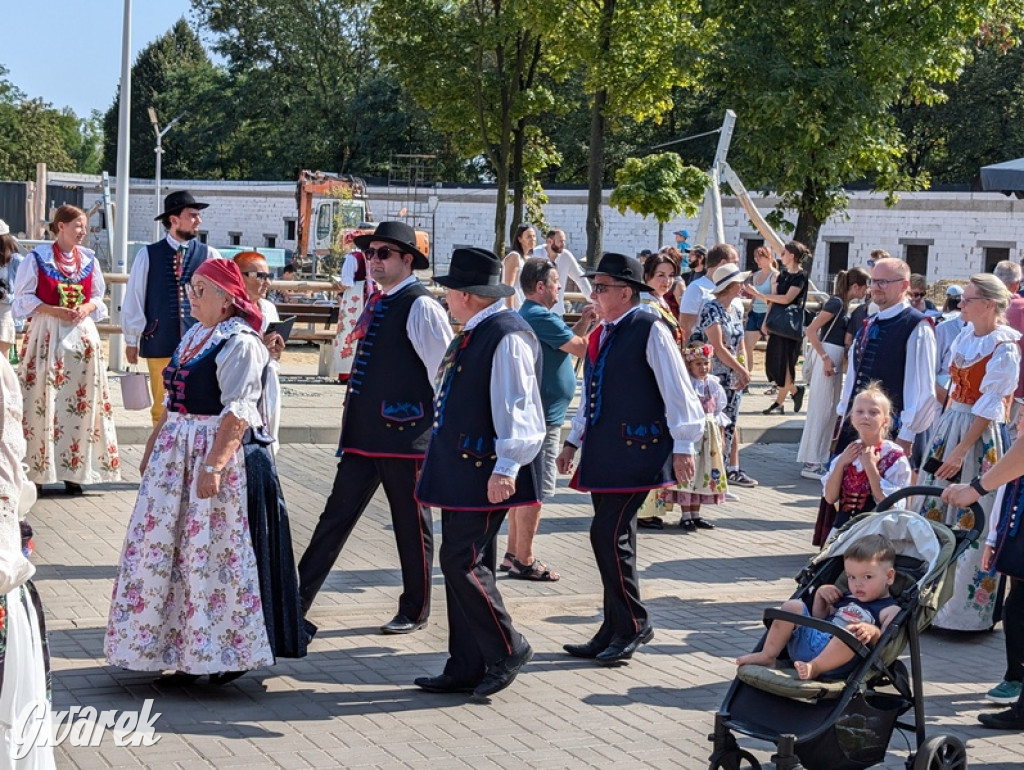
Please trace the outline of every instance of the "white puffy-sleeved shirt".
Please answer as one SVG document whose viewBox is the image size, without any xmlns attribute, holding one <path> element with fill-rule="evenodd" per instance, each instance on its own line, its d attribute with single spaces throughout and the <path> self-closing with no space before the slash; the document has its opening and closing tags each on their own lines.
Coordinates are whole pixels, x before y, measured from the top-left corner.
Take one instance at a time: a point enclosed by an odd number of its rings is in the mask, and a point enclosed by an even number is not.
<svg viewBox="0 0 1024 770">
<path fill-rule="evenodd" d="M 904 454 L 893 462 L 881 476 L 880 483 L 882 494 L 886 497 L 911 485 L 912 471 L 908 458 Z M 879 463 L 891 453 L 896 452 L 903 454 L 902 450 L 896 443 L 886 439 L 882 441 L 882 445 L 879 455 Z M 839 457 L 833 458 L 826 473 L 821 479 L 822 489 L 824 494 L 829 480 L 836 469 Z M 859 472 L 863 471 L 863 465 L 859 456 L 852 463 L 855 470 Z"/>
<path fill-rule="evenodd" d="M 137 253 L 131 268 L 121 311 L 121 324 L 126 345 L 130 347 L 138 347 L 140 337 L 147 324 L 145 313 L 145 298 L 148 279 L 149 263 L 148 248 L 144 246 Z M 175 251 L 189 242 L 180 242 L 169 233 L 165 237 L 167 242 Z M 214 248 L 208 247 L 208 258 L 221 259 L 222 255 Z"/>
<path fill-rule="evenodd" d="M 217 324 L 209 339 L 196 352 L 196 356 L 226 340 L 224 346 L 216 356 L 217 378 L 221 393 L 222 412 L 221 417 L 230 412 L 248 425 L 262 425 L 263 419 L 258 408 L 262 387 L 262 373 L 269 360 L 269 354 L 260 334 L 239 317 L 235 316 Z M 179 348 L 184 349 L 209 332 L 209 328 L 197 323 L 185 333 Z M 165 396 L 165 406 L 169 397 Z"/>
<path fill-rule="evenodd" d="M 982 336 L 975 335 L 973 326 L 969 322 L 954 341 L 951 350 L 951 364 L 960 367 L 968 366 L 988 356 L 992 356 L 985 366 L 985 372 L 980 388 L 981 396 L 971 407 L 971 414 L 999 423 L 1005 422 L 1004 398 L 1013 394 L 1017 387 L 1020 368 L 1020 351 L 1017 342 L 1021 336 L 1019 332 L 1005 325 L 1000 325 L 990 334 Z M 956 399 L 955 387 L 950 398 Z"/>
<path fill-rule="evenodd" d="M 39 264 L 33 254 L 37 254 L 43 263 L 56 269 L 52 244 L 39 245 L 30 255 L 26 257 L 18 268 L 14 288 L 14 298 L 12 304 L 13 315 L 18 318 L 29 318 L 38 307 L 45 303 L 37 296 Z M 94 303 L 95 309 L 89 316 L 94 322 L 104 321 L 109 315 L 104 299 L 106 286 L 99 264 L 91 250 L 81 247 L 77 247 L 82 259 L 82 267 L 78 274 L 70 278 L 77 281 L 92 266 L 91 289 L 88 301 Z"/>
<path fill-rule="evenodd" d="M 708 374 L 704 380 L 697 379 L 691 376 L 691 383 L 698 397 L 703 397 L 708 391 L 714 400 L 715 405 L 713 413 L 715 422 L 719 427 L 724 428 L 733 422 L 724 412 L 728 400 L 724 389 L 715 375 Z"/>
</svg>

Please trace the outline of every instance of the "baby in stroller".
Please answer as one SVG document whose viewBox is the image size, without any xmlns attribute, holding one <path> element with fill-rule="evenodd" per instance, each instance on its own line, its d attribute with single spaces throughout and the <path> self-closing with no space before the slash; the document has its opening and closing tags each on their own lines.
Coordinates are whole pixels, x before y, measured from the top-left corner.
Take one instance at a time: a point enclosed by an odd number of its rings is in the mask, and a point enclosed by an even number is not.
<svg viewBox="0 0 1024 770">
<path fill-rule="evenodd" d="M 849 590 L 844 594 L 836 585 L 823 585 L 815 591 L 811 616 L 824 619 L 846 630 L 865 646 L 872 647 L 878 642 L 884 629 L 899 612 L 899 607 L 890 595 L 890 589 L 895 579 L 895 550 L 888 538 L 880 534 L 870 534 L 853 543 L 844 553 L 844 567 L 848 580 Z M 856 664 L 854 651 L 844 643 L 823 631 L 775 619 L 769 629 L 761 651 L 738 657 L 736 665 L 752 664 L 773 667 L 782 649 L 786 649 L 801 679 L 846 678 Z M 795 599 L 783 603 L 781 610 L 807 615 L 807 608 L 803 601 Z"/>
</svg>

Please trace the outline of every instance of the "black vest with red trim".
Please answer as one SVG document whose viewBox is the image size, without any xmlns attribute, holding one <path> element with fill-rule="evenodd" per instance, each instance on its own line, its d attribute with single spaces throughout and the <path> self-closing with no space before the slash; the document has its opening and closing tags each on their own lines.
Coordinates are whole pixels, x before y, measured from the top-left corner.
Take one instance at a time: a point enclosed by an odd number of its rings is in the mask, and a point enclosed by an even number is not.
<svg viewBox="0 0 1024 770">
<path fill-rule="evenodd" d="M 633 311 L 616 323 L 605 341 L 601 341 L 602 332 L 596 331 L 591 335 L 585 370 L 584 401 L 580 408 L 586 408 L 586 421 L 578 470 L 569 486 L 582 491 L 622 492 L 647 490 L 673 485 L 673 441 L 668 428 L 665 404 L 654 373 L 646 359 L 647 344 L 654 324 L 663 322 L 650 313 Z"/>
<path fill-rule="evenodd" d="M 173 354 L 185 332 L 196 323 L 190 312 L 191 308 L 184 287 L 190 280 L 194 272 L 209 256 L 209 248 L 197 240 L 188 241 L 181 265 L 181 275 L 177 277 L 175 267 L 176 251 L 165 238 L 146 247 L 149 265 L 145 290 L 144 312 L 146 325 L 140 337 L 140 355 L 149 358 L 166 358 Z"/>
<path fill-rule="evenodd" d="M 898 433 L 898 418 L 904 407 L 904 386 L 906 375 L 906 352 L 910 337 L 925 318 L 924 314 L 909 306 L 891 318 L 885 319 L 872 318 L 867 321 L 853 343 L 853 362 L 855 374 L 854 395 L 864 390 L 871 381 L 878 380 L 892 403 L 895 429 Z"/>
<path fill-rule="evenodd" d="M 431 298 L 430 292 L 417 281 L 392 294 L 382 296 L 373 310 L 373 317 L 358 345 L 346 393 L 339 453 L 349 451 L 361 455 L 418 459 L 424 456 L 430 436 L 433 395 L 432 379 L 408 336 L 407 323 L 413 305 L 421 296 Z"/>
<path fill-rule="evenodd" d="M 514 311 L 501 311 L 487 318 L 464 336 L 456 338 L 452 345 L 459 345 L 446 369 L 434 403 L 435 413 L 433 432 L 415 495 L 423 505 L 453 510 L 495 510 L 536 503 L 538 482 L 535 461 L 522 465 L 516 478 L 516 489 L 511 498 L 498 504 L 491 503 L 487 497 L 487 485 L 497 460 L 496 445 L 497 438 L 491 411 L 490 383 L 495 351 L 503 338 L 515 332 L 532 333 L 530 326 Z M 535 364 L 536 377 L 540 379 L 539 355 Z"/>
</svg>

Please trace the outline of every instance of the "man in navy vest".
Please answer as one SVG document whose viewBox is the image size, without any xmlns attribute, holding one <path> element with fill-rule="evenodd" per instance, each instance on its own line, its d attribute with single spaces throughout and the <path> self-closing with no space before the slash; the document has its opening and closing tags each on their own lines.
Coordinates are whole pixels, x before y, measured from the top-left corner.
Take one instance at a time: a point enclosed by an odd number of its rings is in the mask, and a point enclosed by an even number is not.
<svg viewBox="0 0 1024 770">
<path fill-rule="evenodd" d="M 175 191 L 165 197 L 163 213 L 157 217 L 167 231 L 165 239 L 144 247 L 138 252 L 132 265 L 121 311 L 121 323 L 124 334 L 128 364 L 137 364 L 140 353 L 146 359 L 153 401 L 151 412 L 153 423 L 157 423 L 163 410 L 163 370 L 168 364 L 183 335 L 196 321 L 191 317 L 189 300 L 185 288 L 197 267 L 208 258 L 222 258 L 218 252 L 197 240 L 201 218 L 200 211 L 210 204 L 197 202 L 189 191 Z"/>
<path fill-rule="evenodd" d="M 935 395 L 936 341 L 932 326 L 922 313 L 910 306 L 907 297 L 910 281 L 910 267 L 903 261 L 889 256 L 875 260 L 870 281 L 871 299 L 880 310 L 868 319 L 854 337 L 842 395 L 837 407 L 837 414 L 842 419 L 857 394 L 873 381 L 878 381 L 893 404 L 892 437 L 910 458 L 914 437 L 929 428 L 941 409 Z M 835 450 L 840 452 L 856 438 L 856 432 L 849 421 L 845 421 Z"/>
<path fill-rule="evenodd" d="M 303 613 L 307 612 L 376 490 L 382 485 L 388 499 L 402 573 L 403 587 L 396 616 L 379 630 L 385 634 L 408 634 L 425 626 L 429 615 L 433 548 L 431 511 L 415 501 L 415 482 L 429 440 L 433 402 L 432 381 L 453 334 L 444 310 L 412 271 L 429 267 L 428 258 L 416 248 L 414 228 L 402 222 L 380 222 L 373 234 L 360 235 L 354 240 L 365 256 L 369 275 L 380 287 L 368 300 L 351 336 L 358 342 L 346 395 L 338 454 L 340 458 L 333 488 L 298 568 Z M 307 621 L 307 631 L 314 633 L 316 627 Z"/>
<path fill-rule="evenodd" d="M 590 334 L 586 360 L 584 394 L 567 441 L 557 459 L 559 471 L 569 473 L 578 448 L 582 450 L 579 467 L 569 486 L 591 492 L 594 511 L 590 539 L 604 587 L 604 622 L 592 639 L 584 644 L 568 644 L 563 648 L 572 656 L 591 659 L 604 666 L 619 665 L 630 659 L 639 646 L 653 639 L 653 630 L 639 593 L 636 553 L 637 512 L 651 490 L 689 482 L 694 474 L 694 445 L 703 435 L 704 413 L 681 358 L 681 353 L 667 325 L 653 314 L 639 312 L 639 293 L 647 290 L 639 260 L 619 254 L 605 253 L 593 274 L 593 300 L 602 324 Z"/>
<path fill-rule="evenodd" d="M 420 503 L 442 509 L 442 543 L 439 560 L 445 579 L 449 627 L 449 658 L 441 675 L 415 679 L 415 685 L 430 692 L 469 693 L 482 700 L 509 686 L 533 654 L 530 644 L 514 628 L 496 586 L 496 537 L 509 507 L 537 504 L 539 480 L 535 464 L 545 433 L 544 413 L 539 390 L 539 343 L 525 320 L 501 301 L 515 290 L 501 282 L 502 263 L 492 252 L 476 248 L 455 248 L 448 274 L 434 280 L 449 289 L 448 304 L 452 317 L 464 327 L 449 347 L 436 380 L 433 430 L 416 493 Z"/>
</svg>

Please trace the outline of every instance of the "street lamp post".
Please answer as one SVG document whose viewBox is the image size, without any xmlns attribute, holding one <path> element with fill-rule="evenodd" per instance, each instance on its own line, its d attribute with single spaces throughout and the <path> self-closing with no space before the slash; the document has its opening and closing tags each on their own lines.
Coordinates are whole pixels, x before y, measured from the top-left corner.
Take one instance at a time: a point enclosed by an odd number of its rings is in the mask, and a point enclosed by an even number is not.
<svg viewBox="0 0 1024 770">
<path fill-rule="evenodd" d="M 156 155 L 155 168 L 155 212 L 158 217 L 161 212 L 161 172 L 163 151 L 162 146 L 162 138 L 187 112 L 183 112 L 169 122 L 161 131 L 157 118 L 155 108 L 151 106 L 148 110 L 148 114 L 156 136 L 156 145 L 154 151 Z M 154 236 L 155 240 L 160 240 L 160 223 L 156 222 Z"/>
</svg>

